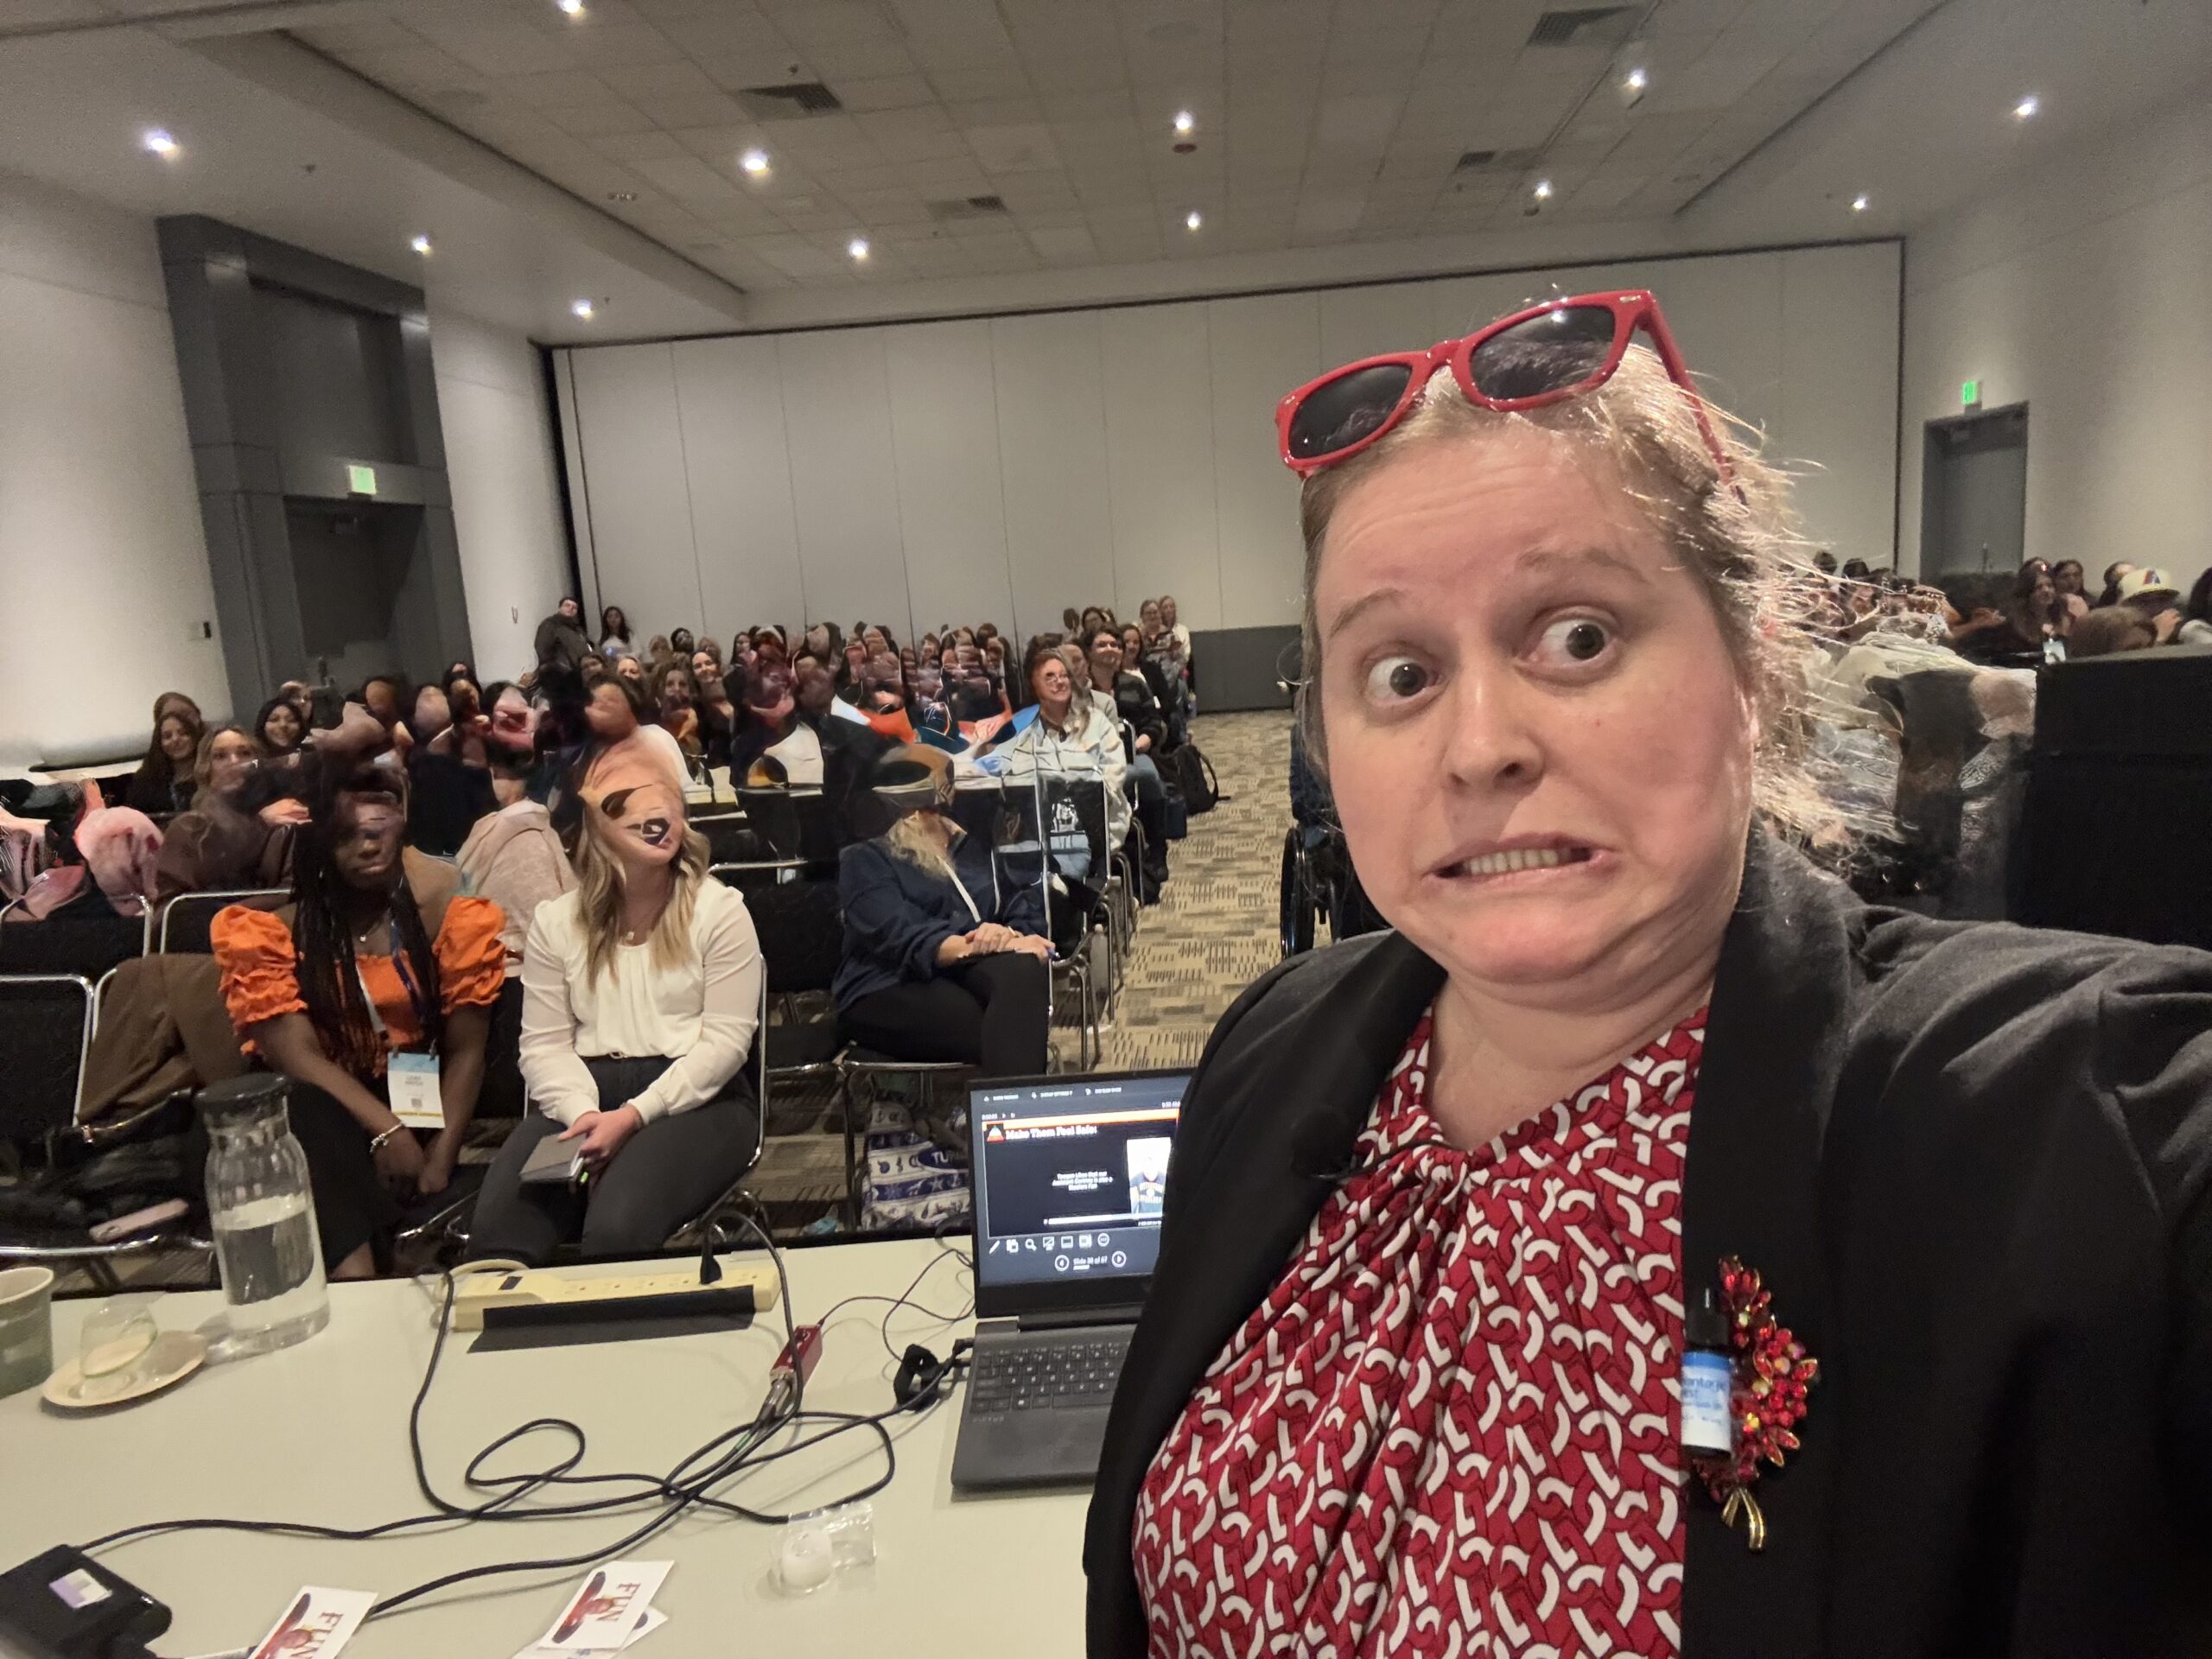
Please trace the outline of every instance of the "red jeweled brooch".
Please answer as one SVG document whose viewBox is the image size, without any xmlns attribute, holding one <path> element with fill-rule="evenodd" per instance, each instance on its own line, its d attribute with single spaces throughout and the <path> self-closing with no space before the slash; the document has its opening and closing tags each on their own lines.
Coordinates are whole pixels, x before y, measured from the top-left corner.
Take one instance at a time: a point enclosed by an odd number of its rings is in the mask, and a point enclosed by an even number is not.
<svg viewBox="0 0 2212 1659">
<path fill-rule="evenodd" d="M 1732 1527 L 1740 1516 L 1745 1522 L 1748 1547 L 1756 1553 L 1765 1542 L 1765 1520 L 1752 1491 L 1760 1477 L 1762 1462 L 1782 1468 L 1785 1454 L 1802 1445 L 1795 1429 L 1806 1415 L 1808 1390 L 1818 1377 L 1820 1363 L 1776 1317 L 1759 1273 L 1732 1255 L 1720 1262 L 1721 1295 L 1729 1314 L 1734 1370 L 1732 1400 L 1735 1445 L 1732 1455 L 1693 1454 L 1688 1459 L 1713 1499 L 1721 1504 L 1724 1522 Z"/>
</svg>

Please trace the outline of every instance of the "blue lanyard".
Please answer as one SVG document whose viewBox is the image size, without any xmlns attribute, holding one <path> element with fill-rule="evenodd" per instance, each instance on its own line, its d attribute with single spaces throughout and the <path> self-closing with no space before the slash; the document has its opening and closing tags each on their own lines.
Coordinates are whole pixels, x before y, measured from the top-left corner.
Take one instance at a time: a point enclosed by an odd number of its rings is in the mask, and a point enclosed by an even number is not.
<svg viewBox="0 0 2212 1659">
<path fill-rule="evenodd" d="M 418 1029 L 427 1033 L 430 1028 L 428 1001 L 416 983 L 401 946 L 395 920 L 387 919 L 389 954 L 414 1013 Z M 380 1037 L 390 1039 L 389 1030 L 378 1007 L 356 952 L 354 966 L 372 1023 Z"/>
</svg>

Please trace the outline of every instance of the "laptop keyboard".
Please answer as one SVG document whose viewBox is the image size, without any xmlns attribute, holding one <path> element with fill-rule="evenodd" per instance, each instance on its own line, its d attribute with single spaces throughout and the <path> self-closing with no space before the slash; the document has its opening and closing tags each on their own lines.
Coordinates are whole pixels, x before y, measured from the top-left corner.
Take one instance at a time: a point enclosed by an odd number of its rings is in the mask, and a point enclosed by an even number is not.
<svg viewBox="0 0 2212 1659">
<path fill-rule="evenodd" d="M 976 1351 L 969 1382 L 969 1414 L 992 1415 L 1028 1410 L 1103 1407 L 1110 1402 L 1128 1345 L 1128 1332 L 1106 1339 L 1073 1338 L 1064 1344 L 1023 1343 L 992 1345 Z"/>
</svg>

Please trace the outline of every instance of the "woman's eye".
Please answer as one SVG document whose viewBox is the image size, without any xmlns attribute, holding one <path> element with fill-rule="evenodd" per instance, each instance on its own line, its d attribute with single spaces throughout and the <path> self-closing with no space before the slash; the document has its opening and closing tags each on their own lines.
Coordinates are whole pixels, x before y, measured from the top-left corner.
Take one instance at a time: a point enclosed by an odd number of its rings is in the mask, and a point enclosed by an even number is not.
<svg viewBox="0 0 2212 1659">
<path fill-rule="evenodd" d="M 1588 618 L 1568 618 L 1557 620 L 1547 627 L 1538 641 L 1538 655 L 1551 665 L 1574 667 L 1590 664 L 1604 655 L 1614 639 L 1605 624 Z"/>
<path fill-rule="evenodd" d="M 1379 661 L 1369 671 L 1367 688 L 1370 696 L 1377 701 L 1408 700 L 1419 695 L 1433 683 L 1433 677 L 1424 666 L 1414 659 L 1404 657 L 1390 657 Z"/>
</svg>

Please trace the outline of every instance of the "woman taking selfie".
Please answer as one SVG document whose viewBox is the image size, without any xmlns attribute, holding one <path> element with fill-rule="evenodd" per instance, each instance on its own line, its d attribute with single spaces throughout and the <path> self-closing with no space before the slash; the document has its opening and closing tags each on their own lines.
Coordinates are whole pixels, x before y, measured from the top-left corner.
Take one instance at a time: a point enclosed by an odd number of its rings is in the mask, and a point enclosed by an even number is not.
<svg viewBox="0 0 2212 1659">
<path fill-rule="evenodd" d="M 1848 844 L 1806 767 L 1804 600 L 1783 477 L 1699 397 L 1648 294 L 1557 301 L 1455 343 L 1338 370 L 1280 406 L 1283 455 L 1305 480 L 1304 729 L 1368 894 L 1394 930 L 1294 958 L 1251 987 L 1217 1025 L 1182 1109 L 1152 1293 L 1122 1371 L 1087 1535 L 1090 1654 L 1611 1652 L 1700 1656 L 2198 1652 L 2209 1592 L 2190 1554 L 2212 1516 L 2212 957 L 1866 908 L 1792 846 Z"/>
<path fill-rule="evenodd" d="M 584 824 L 575 850 L 576 889 L 538 906 L 524 948 L 521 1070 L 533 1109 L 500 1150 L 478 1203 L 468 1249 L 472 1257 L 543 1262 L 560 1243 L 579 1241 L 588 1258 L 626 1257 L 652 1252 L 743 1175 L 760 1147 L 760 1112 L 745 1065 L 757 1027 L 764 969 L 749 913 L 740 893 L 709 876 L 707 842 L 687 826 L 683 794 L 658 753 L 635 734 L 601 750 L 584 772 Z M 549 1135 L 570 1147 L 587 1179 L 525 1184 L 522 1175 L 531 1154 Z"/>
<path fill-rule="evenodd" d="M 308 1158 L 324 1261 L 332 1278 L 369 1277 L 378 1250 L 412 1199 L 441 1192 L 450 1181 L 482 1080 L 490 1013 L 505 977 L 500 911 L 486 899 L 459 895 L 451 867 L 404 854 L 404 785 L 392 769 L 368 766 L 318 778 L 309 819 L 296 830 L 292 904 L 281 912 L 230 906 L 215 916 L 209 933 L 233 1027 L 268 1067 L 291 1079 L 290 1124 Z M 434 1071 L 439 1129 L 419 1131 L 404 1125 L 394 1109 L 391 1078 L 397 1057 L 406 1069 Z"/>
</svg>

